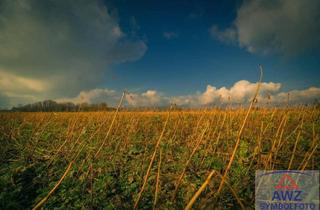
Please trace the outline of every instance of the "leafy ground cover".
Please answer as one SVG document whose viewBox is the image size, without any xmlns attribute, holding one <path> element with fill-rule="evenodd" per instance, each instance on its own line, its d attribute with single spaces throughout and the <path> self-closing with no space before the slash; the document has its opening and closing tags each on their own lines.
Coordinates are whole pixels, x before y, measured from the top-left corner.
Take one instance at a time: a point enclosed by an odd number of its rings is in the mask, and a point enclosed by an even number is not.
<svg viewBox="0 0 320 210">
<path fill-rule="evenodd" d="M 193 209 L 205 209 L 209 208 L 226 209 L 254 208 L 254 180 L 255 170 L 262 169 L 310 169 L 319 170 L 320 157 L 319 153 L 320 109 L 302 107 L 282 109 L 278 108 L 262 109 L 253 109 L 246 120 L 244 129 L 239 137 L 240 143 L 236 146 L 237 139 L 246 114 L 246 109 L 203 110 L 160 112 L 120 112 L 115 116 L 115 112 L 63 113 L 0 113 L 0 159 L 1 163 L 0 176 L 0 209 L 30 209 L 42 202 L 37 208 L 54 209 L 183 209 L 189 202 L 211 173 L 212 177 L 193 204 Z M 229 171 L 225 172 L 234 151 L 235 155 Z"/>
</svg>

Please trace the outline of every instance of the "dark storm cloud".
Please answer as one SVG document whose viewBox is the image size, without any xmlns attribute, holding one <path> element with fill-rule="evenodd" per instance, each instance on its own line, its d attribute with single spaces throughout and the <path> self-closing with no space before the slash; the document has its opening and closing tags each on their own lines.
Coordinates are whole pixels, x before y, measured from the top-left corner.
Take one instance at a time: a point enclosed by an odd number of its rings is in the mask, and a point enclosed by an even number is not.
<svg viewBox="0 0 320 210">
<path fill-rule="evenodd" d="M 44 1 L 40 0 L 30 0 L 26 1 L 18 0 L 3 0 L 0 4 L 0 80 L 3 83 L 7 82 L 5 75 L 10 75 L 10 77 L 19 79 L 23 78 L 35 80 L 39 83 L 47 83 L 45 91 L 48 96 L 63 96 L 77 93 L 81 90 L 95 87 L 101 83 L 103 72 L 107 71 L 110 64 L 137 60 L 143 56 L 147 48 L 144 42 L 138 39 L 133 40 L 122 31 L 118 23 L 117 17 L 100 1 L 92 0 L 83 0 L 79 1 L 71 0 L 60 1 L 48 0 Z M 1 89 L 3 95 L 7 95 L 6 90 Z M 19 96 L 19 91 L 13 93 Z M 16 84 L 19 89 L 21 84 Z"/>
<path fill-rule="evenodd" d="M 239 44 L 239 46 L 246 48 L 250 53 L 269 54 L 279 54 L 285 56 L 290 56 L 299 54 L 312 49 L 316 49 L 320 47 L 320 1 L 316 0 L 309 0 L 305 1 L 297 0 L 284 0 L 280 1 L 276 0 L 263 0 L 261 1 L 245 1 L 238 10 L 236 18 L 231 27 L 224 30 L 219 30 L 216 25 L 213 25 L 210 31 L 213 36 L 218 38 L 221 41 L 234 43 L 235 42 Z"/>
</svg>

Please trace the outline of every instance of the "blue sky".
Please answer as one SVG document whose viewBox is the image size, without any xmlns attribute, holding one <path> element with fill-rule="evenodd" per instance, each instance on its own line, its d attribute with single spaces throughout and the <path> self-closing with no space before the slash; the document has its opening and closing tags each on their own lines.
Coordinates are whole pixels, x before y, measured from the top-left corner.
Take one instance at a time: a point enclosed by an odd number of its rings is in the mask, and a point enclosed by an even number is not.
<svg viewBox="0 0 320 210">
<path fill-rule="evenodd" d="M 241 5 L 241 1 L 164 1 L 159 2 L 145 1 L 118 1 L 112 3 L 119 13 L 120 25 L 130 31 L 130 22 L 133 17 L 139 26 L 138 32 L 140 36 L 145 37 L 148 49 L 144 56 L 139 60 L 133 63 L 120 64 L 115 67 L 114 75 L 105 82 L 110 86 L 117 89 L 126 86 L 133 89 L 147 89 L 152 88 L 173 94 L 187 94 L 191 92 L 204 89 L 208 83 L 218 86 L 231 86 L 235 82 L 242 79 L 254 81 L 258 78 L 258 64 L 263 64 L 265 71 L 264 80 L 284 83 L 283 89 L 287 90 L 295 88 L 301 89 L 320 84 L 319 70 L 320 62 L 319 50 L 289 57 L 285 57 L 281 55 L 258 55 L 250 53 L 246 50 L 237 46 L 223 43 L 211 36 L 209 31 L 213 24 L 223 28 L 230 26 L 236 17 L 237 9 Z M 168 39 L 163 36 L 165 32 L 176 33 L 176 37 Z"/>
<path fill-rule="evenodd" d="M 241 92 L 242 86 L 236 86 L 237 82 L 245 80 L 244 87 L 250 89 L 259 76 L 258 64 L 262 64 L 264 68 L 264 79 L 266 90 L 278 101 L 282 100 L 284 95 L 291 91 L 296 101 L 311 101 L 320 97 L 320 72 L 320 39 L 318 35 L 320 31 L 320 4 L 317 0 L 305 1 L 239 1 L 142 1 L 138 0 L 96 1 L 27 1 L 22 2 L 5 0 L 0 7 L 0 33 L 4 35 L 0 41 L 3 47 L 0 51 L 0 106 L 6 107 L 48 99 L 63 101 L 86 102 L 93 103 L 105 101 L 114 104 L 122 90 L 128 89 L 136 99 L 127 103 L 138 106 L 169 103 L 173 101 L 181 104 L 204 105 L 218 101 L 218 96 L 227 97 L 232 96 L 237 101 L 246 101 L 252 92 L 246 90 Z"/>
</svg>

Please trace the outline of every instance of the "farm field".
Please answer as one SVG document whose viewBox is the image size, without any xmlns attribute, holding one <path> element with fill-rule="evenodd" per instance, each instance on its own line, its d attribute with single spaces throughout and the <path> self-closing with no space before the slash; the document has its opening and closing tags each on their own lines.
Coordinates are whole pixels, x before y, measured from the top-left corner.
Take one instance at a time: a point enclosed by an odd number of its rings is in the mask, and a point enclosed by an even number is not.
<svg viewBox="0 0 320 210">
<path fill-rule="evenodd" d="M 0 113 L 0 159 L 1 163 L 0 174 L 0 209 L 29 209 L 33 208 L 56 209 L 180 209 L 186 208 L 201 209 L 254 209 L 254 178 L 256 170 L 288 169 L 319 170 L 320 166 L 319 144 L 320 124 L 320 109 L 312 107 L 298 107 L 296 108 L 286 108 L 252 109 L 246 119 L 247 109 L 213 109 L 188 111 L 138 112 L 72 112 Z"/>
</svg>

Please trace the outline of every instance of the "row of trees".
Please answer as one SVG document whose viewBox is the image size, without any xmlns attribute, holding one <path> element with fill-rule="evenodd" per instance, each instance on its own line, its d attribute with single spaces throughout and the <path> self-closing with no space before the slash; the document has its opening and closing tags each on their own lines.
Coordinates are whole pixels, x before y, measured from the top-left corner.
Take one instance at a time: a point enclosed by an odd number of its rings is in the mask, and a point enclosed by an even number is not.
<svg viewBox="0 0 320 210">
<path fill-rule="evenodd" d="M 116 109 L 113 107 L 108 107 L 107 103 L 91 104 L 86 103 L 76 104 L 69 102 L 59 103 L 55 101 L 51 100 L 45 100 L 45 101 L 33 103 L 33 104 L 22 105 L 12 108 L 11 111 L 32 112 L 66 112 L 89 111 L 111 111 Z M 120 109 L 123 111 L 165 111 L 171 108 L 169 106 L 164 106 L 142 107 L 137 107 L 125 106 Z M 216 105 L 208 106 L 208 108 L 215 109 L 223 109 L 227 108 L 232 109 L 236 108 L 243 107 L 243 104 L 223 104 L 219 106 Z M 192 107 L 174 106 L 170 109 L 175 111 L 184 110 L 190 110 L 200 108 Z M 320 104 L 319 101 L 315 101 L 313 104 L 309 104 L 309 106 L 314 106 L 316 108 L 320 108 Z M 268 106 L 268 105 L 264 107 L 288 107 L 286 106 L 276 105 Z M 259 106 L 255 108 L 259 110 Z M 303 106 L 308 106 L 307 104 Z"/>
<path fill-rule="evenodd" d="M 110 107 L 105 103 L 93 104 L 83 103 L 79 104 L 75 104 L 71 102 L 59 103 L 55 101 L 51 100 L 45 100 L 45 101 L 33 103 L 33 104 L 22 105 L 17 107 L 14 107 L 10 110 L 14 111 L 35 112 L 41 111 L 46 112 L 51 112 L 49 111 L 58 112 L 63 112 L 88 111 L 107 111 L 112 110 L 114 109 Z"/>
</svg>

